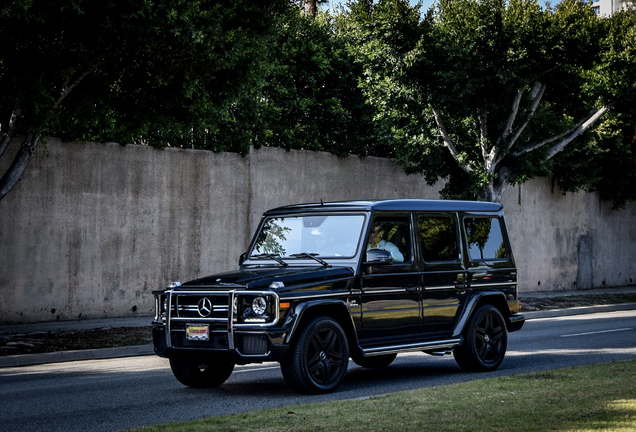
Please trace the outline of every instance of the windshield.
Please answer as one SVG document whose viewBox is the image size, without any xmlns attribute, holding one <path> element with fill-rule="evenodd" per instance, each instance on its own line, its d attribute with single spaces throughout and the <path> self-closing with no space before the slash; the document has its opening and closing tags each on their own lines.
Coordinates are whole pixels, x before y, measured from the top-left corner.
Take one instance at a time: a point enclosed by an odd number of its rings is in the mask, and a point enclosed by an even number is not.
<svg viewBox="0 0 636 432">
<path fill-rule="evenodd" d="M 326 216 L 309 216 L 273 217 L 266 220 L 257 238 L 252 255 L 270 254 L 277 255 L 283 258 L 307 258 L 307 253 L 317 257 L 330 258 L 350 258 L 355 255 L 361 234 L 364 221 L 364 215 L 330 215 Z"/>
</svg>

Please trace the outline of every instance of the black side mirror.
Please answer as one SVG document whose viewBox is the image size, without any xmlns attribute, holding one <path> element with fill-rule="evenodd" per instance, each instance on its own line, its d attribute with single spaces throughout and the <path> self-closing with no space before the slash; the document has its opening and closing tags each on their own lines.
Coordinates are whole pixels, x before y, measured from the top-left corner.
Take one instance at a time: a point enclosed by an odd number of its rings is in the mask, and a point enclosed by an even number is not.
<svg viewBox="0 0 636 432">
<path fill-rule="evenodd" d="M 363 263 L 366 265 L 377 265 L 392 264 L 392 257 L 390 252 L 385 250 L 376 249 L 372 249 L 366 252 L 366 262 Z"/>
<path fill-rule="evenodd" d="M 245 260 L 246 258 L 246 252 L 244 253 L 242 253 L 239 258 L 239 266 L 241 266 Z"/>
</svg>

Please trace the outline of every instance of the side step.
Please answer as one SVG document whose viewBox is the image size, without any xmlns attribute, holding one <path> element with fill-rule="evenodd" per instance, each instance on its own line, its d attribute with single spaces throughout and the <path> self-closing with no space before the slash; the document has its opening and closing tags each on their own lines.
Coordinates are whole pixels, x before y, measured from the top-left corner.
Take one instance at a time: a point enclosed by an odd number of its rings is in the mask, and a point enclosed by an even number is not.
<svg viewBox="0 0 636 432">
<path fill-rule="evenodd" d="M 461 337 L 442 340 L 423 342 L 400 344 L 362 349 L 362 357 L 370 357 L 379 355 L 419 351 L 424 351 L 428 353 L 439 355 L 451 351 L 462 343 L 463 339 Z"/>
</svg>

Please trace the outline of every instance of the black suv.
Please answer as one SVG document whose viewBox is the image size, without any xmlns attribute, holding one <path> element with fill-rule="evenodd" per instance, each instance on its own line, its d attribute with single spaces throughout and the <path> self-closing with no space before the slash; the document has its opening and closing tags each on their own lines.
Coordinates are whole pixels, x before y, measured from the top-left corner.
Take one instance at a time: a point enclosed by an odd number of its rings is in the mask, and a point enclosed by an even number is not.
<svg viewBox="0 0 636 432">
<path fill-rule="evenodd" d="M 335 390 L 344 379 L 350 358 L 361 367 L 377 368 L 389 366 L 398 353 L 416 351 L 437 355 L 453 353 L 458 365 L 469 371 L 493 371 L 500 365 L 506 352 L 508 332 L 519 330 L 524 324 L 517 295 L 517 273 L 505 226 L 501 204 L 436 200 L 384 200 L 305 204 L 276 208 L 265 213 L 247 252 L 240 259 L 240 269 L 183 283 L 172 282 L 165 291 L 155 291 L 156 307 L 153 331 L 155 353 L 168 359 L 178 381 L 190 387 L 213 387 L 226 382 L 235 365 L 277 360 L 287 383 L 302 393 L 323 393 Z"/>
</svg>

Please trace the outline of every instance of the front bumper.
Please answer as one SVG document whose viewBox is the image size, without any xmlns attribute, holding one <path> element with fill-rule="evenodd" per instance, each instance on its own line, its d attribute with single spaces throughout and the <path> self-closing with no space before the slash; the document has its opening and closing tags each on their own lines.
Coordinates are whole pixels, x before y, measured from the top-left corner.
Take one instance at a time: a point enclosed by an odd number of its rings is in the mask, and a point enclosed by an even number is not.
<svg viewBox="0 0 636 432">
<path fill-rule="evenodd" d="M 287 332 L 280 324 L 280 302 L 277 294 L 272 291 L 248 291 L 237 286 L 236 289 L 200 290 L 185 289 L 181 288 L 155 292 L 155 317 L 153 321 L 153 341 L 156 354 L 163 357 L 171 357 L 179 355 L 228 355 L 233 357 L 237 363 L 245 363 L 278 359 L 287 350 L 284 341 Z M 252 312 L 253 300 L 257 298 L 266 303 L 258 316 Z M 188 329 L 201 331 L 203 336 L 192 334 L 188 337 Z"/>
<path fill-rule="evenodd" d="M 208 341 L 190 341 L 185 338 L 185 331 L 171 331 L 170 336 L 166 336 L 166 326 L 154 326 L 153 331 L 153 341 L 155 354 L 162 357 L 190 356 L 194 355 L 207 356 L 231 356 L 237 364 L 267 361 L 278 361 L 285 355 L 288 345 L 284 343 L 286 332 L 282 329 L 271 329 L 267 331 L 236 331 L 232 333 L 217 331 L 212 331 Z"/>
</svg>

